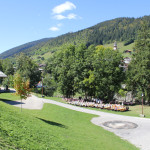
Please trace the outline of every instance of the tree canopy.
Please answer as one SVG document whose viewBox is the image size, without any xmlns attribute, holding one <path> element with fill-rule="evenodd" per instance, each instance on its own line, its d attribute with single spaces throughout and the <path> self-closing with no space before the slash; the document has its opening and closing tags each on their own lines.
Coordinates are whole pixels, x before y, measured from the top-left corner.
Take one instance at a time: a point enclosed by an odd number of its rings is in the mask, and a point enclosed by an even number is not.
<svg viewBox="0 0 150 150">
<path fill-rule="evenodd" d="M 40 72 L 38 67 L 36 63 L 28 56 L 27 56 L 23 53 L 19 54 L 21 55 L 16 56 L 16 72 L 17 72 L 23 77 L 27 79 L 30 79 L 30 86 L 32 86 L 32 87 L 36 85 L 41 79 L 40 80 L 41 76 L 41 72 Z"/>
<path fill-rule="evenodd" d="M 54 78 L 57 83 L 59 90 L 63 95 L 67 97 L 74 96 L 77 92 L 80 93 L 84 93 L 85 97 L 87 98 L 88 96 L 92 97 L 92 96 L 101 98 L 102 99 L 106 101 L 109 101 L 113 99 L 114 93 L 118 91 L 120 88 L 121 83 L 124 78 L 124 74 L 123 69 L 118 66 L 122 63 L 123 57 L 122 59 L 121 54 L 111 48 L 106 48 L 102 46 L 98 46 L 96 47 L 92 45 L 91 46 L 87 48 L 86 45 L 82 44 L 79 46 L 75 46 L 71 45 L 54 54 L 48 62 L 46 68 L 46 72 L 51 74 Z"/>
<path fill-rule="evenodd" d="M 149 94 L 150 86 L 150 30 L 148 24 L 144 23 L 143 24 L 139 32 L 138 37 L 136 41 L 135 46 L 136 51 L 129 66 L 129 68 L 127 74 L 127 81 L 128 89 L 133 91 L 134 92 L 136 91 L 141 95 L 142 92 L 145 96 L 145 98 L 149 100 L 150 103 L 150 92 Z"/>
</svg>

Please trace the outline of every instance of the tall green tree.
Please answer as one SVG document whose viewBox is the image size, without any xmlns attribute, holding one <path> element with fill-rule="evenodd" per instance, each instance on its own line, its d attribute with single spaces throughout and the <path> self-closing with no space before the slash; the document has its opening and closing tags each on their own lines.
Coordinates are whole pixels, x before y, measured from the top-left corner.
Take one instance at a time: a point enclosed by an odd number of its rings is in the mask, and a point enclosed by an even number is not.
<svg viewBox="0 0 150 150">
<path fill-rule="evenodd" d="M 95 50 L 95 46 L 93 45 L 89 46 L 88 48 L 83 44 L 82 44 L 76 49 L 75 54 L 75 75 L 76 73 L 75 80 L 75 85 L 74 85 L 78 92 L 84 93 L 86 99 L 89 96 L 95 96 L 95 89 L 93 85 L 92 84 L 91 79 L 92 79 L 90 75 L 91 75 L 92 72 L 90 71 L 93 71 L 93 66 L 92 61 L 93 63 L 93 58 Z"/>
<path fill-rule="evenodd" d="M 8 59 L 4 59 L 2 62 L 2 68 L 3 72 L 7 75 L 13 75 L 14 73 L 14 68 L 12 62 Z"/>
<path fill-rule="evenodd" d="M 93 60 L 93 65 L 94 69 L 92 74 L 90 74 L 94 77 L 92 77 L 94 84 L 96 88 L 96 96 L 104 100 L 105 101 L 109 101 L 113 100 L 113 97 L 115 93 L 119 91 L 122 81 L 123 83 L 124 77 L 124 72 L 122 67 L 120 67 L 121 64 L 123 59 L 120 53 L 119 53 L 111 48 L 106 48 L 102 46 L 97 46 L 96 49 Z"/>
<path fill-rule="evenodd" d="M 74 46 L 70 46 L 57 53 L 48 63 L 46 68 L 47 72 L 53 75 L 55 80 L 57 83 L 59 89 L 62 94 L 67 97 L 73 96 L 76 92 L 83 93 L 84 93 L 85 97 L 89 97 L 96 96 L 104 100 L 109 101 L 113 99 L 114 93 L 118 91 L 120 88 L 121 83 L 124 79 L 124 74 L 123 70 L 120 66 L 123 59 L 119 53 L 110 48 L 105 48 L 101 46 L 96 47 L 92 45 L 87 48 L 84 44 L 80 44 L 82 45 L 76 47 Z"/>
<path fill-rule="evenodd" d="M 132 90 L 133 91 L 139 91 L 139 92 L 144 94 L 145 99 L 146 99 L 150 102 L 150 66 L 150 29 L 147 23 L 145 22 L 144 22 L 139 32 L 138 37 L 135 44 L 135 49 L 136 51 L 132 59 L 132 61 L 129 66 L 127 74 L 127 82 L 128 88 Z"/>
<path fill-rule="evenodd" d="M 30 79 L 30 86 L 32 87 L 36 85 L 41 79 L 41 73 L 38 68 L 37 64 L 29 57 L 24 54 L 25 53 L 22 53 L 16 57 L 16 71 L 23 77 L 27 79 Z"/>
<path fill-rule="evenodd" d="M 57 85 L 52 75 L 48 74 L 47 73 L 44 77 L 43 81 L 44 91 L 43 90 L 44 95 L 50 96 L 54 96 L 53 95 L 57 88 Z"/>
<path fill-rule="evenodd" d="M 63 51 L 63 56 L 61 64 L 61 68 L 59 68 L 59 75 L 58 82 L 59 80 L 58 86 L 59 90 L 67 97 L 74 96 L 75 92 L 74 85 L 74 76 L 75 78 L 74 65 L 75 58 L 74 56 L 75 50 L 75 46 L 70 45 L 72 46 L 66 47 L 68 48 Z"/>
</svg>

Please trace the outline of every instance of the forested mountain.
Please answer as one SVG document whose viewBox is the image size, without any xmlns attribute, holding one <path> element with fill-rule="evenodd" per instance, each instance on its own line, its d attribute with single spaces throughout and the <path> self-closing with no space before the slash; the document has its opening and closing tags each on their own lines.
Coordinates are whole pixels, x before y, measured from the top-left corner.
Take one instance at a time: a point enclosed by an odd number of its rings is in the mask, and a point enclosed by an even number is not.
<svg viewBox="0 0 150 150">
<path fill-rule="evenodd" d="M 39 47 L 39 48 L 43 46 L 49 39 L 52 39 L 50 38 L 45 38 L 43 39 L 31 42 L 18 46 L 7 51 L 2 53 L 0 56 L 0 57 L 4 59 L 14 55 L 18 53 L 23 52 L 25 53 L 34 47 Z"/>
<path fill-rule="evenodd" d="M 146 20 L 150 26 L 150 16 L 143 16 L 145 17 L 137 18 L 138 19 L 132 18 L 118 18 L 100 23 L 96 25 L 86 29 L 77 32 L 64 34 L 55 38 L 50 38 L 28 43 L 9 50 L 5 52 L 0 55 L 0 58 L 4 59 L 19 53 L 23 52 L 29 55 L 42 55 L 48 52 L 52 53 L 60 49 L 62 45 L 69 45 L 67 44 L 79 45 L 80 43 L 84 43 L 88 46 L 92 44 L 97 45 L 109 43 L 116 41 L 126 41 L 130 39 L 135 39 L 138 31 L 143 20 Z"/>
</svg>

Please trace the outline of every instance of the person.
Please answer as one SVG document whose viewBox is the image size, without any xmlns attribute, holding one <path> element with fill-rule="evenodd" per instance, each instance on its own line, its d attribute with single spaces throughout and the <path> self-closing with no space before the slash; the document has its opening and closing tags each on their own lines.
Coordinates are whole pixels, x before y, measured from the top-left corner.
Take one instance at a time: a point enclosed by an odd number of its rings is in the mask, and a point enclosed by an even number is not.
<svg viewBox="0 0 150 150">
<path fill-rule="evenodd" d="M 8 85 L 6 85 L 6 91 L 8 91 Z"/>
</svg>

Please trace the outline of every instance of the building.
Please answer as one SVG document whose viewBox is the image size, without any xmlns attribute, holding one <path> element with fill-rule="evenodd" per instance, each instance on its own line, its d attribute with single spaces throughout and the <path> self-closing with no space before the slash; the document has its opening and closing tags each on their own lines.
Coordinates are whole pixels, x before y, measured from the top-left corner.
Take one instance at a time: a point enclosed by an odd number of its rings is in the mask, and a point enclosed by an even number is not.
<svg viewBox="0 0 150 150">
<path fill-rule="evenodd" d="M 5 75 L 1 70 L 0 73 L 0 78 L 6 78 L 8 76 L 6 75 Z"/>
</svg>

